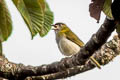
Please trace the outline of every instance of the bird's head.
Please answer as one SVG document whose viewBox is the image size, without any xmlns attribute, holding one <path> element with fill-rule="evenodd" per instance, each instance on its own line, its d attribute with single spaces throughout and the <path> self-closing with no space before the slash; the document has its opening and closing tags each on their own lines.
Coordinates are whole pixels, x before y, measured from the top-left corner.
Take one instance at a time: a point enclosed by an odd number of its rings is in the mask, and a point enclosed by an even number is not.
<svg viewBox="0 0 120 80">
<path fill-rule="evenodd" d="M 55 32 L 56 33 L 64 33 L 68 31 L 69 29 L 66 24 L 62 23 L 58 23 L 51 25 L 54 27 L 52 28 Z"/>
</svg>

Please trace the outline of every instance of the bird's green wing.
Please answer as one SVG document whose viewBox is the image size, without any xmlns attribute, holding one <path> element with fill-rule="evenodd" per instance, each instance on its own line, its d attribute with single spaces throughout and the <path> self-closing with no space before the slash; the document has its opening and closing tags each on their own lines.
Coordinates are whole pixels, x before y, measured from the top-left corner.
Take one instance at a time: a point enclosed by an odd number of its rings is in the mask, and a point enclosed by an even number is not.
<svg viewBox="0 0 120 80">
<path fill-rule="evenodd" d="M 68 36 L 65 37 L 75 43 L 81 47 L 85 45 L 84 44 L 74 33 L 70 30 L 68 31 L 67 31 L 64 33 Z"/>
</svg>

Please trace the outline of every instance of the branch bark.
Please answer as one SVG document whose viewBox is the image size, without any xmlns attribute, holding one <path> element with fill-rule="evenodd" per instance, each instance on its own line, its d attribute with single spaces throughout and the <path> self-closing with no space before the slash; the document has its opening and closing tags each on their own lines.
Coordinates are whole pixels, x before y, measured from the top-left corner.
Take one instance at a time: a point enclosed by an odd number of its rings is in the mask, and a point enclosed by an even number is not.
<svg viewBox="0 0 120 80">
<path fill-rule="evenodd" d="M 10 80 L 24 80 L 22 79 L 26 78 L 26 80 L 50 80 L 64 78 L 76 75 L 77 74 L 90 70 L 96 67 L 94 65 L 89 59 L 85 64 L 86 65 L 81 65 L 70 67 L 72 68 L 68 68 L 62 71 L 52 73 L 48 72 L 47 71 L 51 70 L 55 63 L 56 64 L 57 62 L 52 64 L 39 66 L 37 67 L 29 66 L 25 66 L 21 64 L 17 64 L 9 62 L 8 60 L 2 57 L 0 59 L 0 76 L 6 78 Z M 115 58 L 118 54 L 119 56 L 120 50 L 120 38 L 119 40 L 118 36 L 115 36 L 113 40 L 110 41 L 105 44 L 97 51 L 92 55 L 101 65 L 105 65 Z M 50 66 L 52 67 L 47 67 Z M 58 69 L 60 68 L 59 66 Z M 29 76 L 31 77 L 28 77 Z"/>
<path fill-rule="evenodd" d="M 101 47 L 102 48 L 97 51 L 92 55 L 101 65 L 105 65 L 109 63 L 111 61 L 118 55 L 120 54 L 120 40 L 117 35 L 116 37 L 115 35 L 114 39 L 108 42 Z M 37 76 L 27 77 L 26 80 L 50 80 L 64 78 L 76 75 L 77 74 L 90 70 L 96 67 L 94 65 L 92 62 L 93 61 L 88 60 L 85 65 L 75 66 L 71 68 L 67 69 L 64 71 L 50 74 L 39 76 Z"/>
</svg>

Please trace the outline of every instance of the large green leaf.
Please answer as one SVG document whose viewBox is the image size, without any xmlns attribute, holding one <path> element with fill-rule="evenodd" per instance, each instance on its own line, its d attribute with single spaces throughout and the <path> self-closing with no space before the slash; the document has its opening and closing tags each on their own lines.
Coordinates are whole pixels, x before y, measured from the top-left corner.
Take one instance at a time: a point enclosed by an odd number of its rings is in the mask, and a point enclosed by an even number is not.
<svg viewBox="0 0 120 80">
<path fill-rule="evenodd" d="M 21 14 L 29 29 L 32 35 L 32 37 L 36 35 L 38 33 L 41 35 L 39 36 L 43 36 L 47 34 L 51 27 L 50 25 L 52 24 L 53 20 L 53 14 L 47 6 L 46 8 L 46 4 L 48 4 L 43 0 L 12 0 L 13 2 L 14 3 Z M 47 23 L 50 23 L 46 25 L 43 25 Z M 49 20 L 46 20 L 46 16 L 47 16 L 47 19 Z M 48 14 L 49 14 L 51 15 L 46 15 Z"/>
<path fill-rule="evenodd" d="M 111 9 L 112 0 L 105 0 L 103 8 L 103 11 L 106 15 L 107 16 L 112 19 L 113 18 L 112 14 Z"/>
<path fill-rule="evenodd" d="M 0 3 L 0 41 L 2 42 L 6 40 L 7 40 L 10 35 L 12 31 L 12 24 L 11 17 L 8 10 L 7 5 L 6 5 L 4 0 L 2 0 Z"/>
<path fill-rule="evenodd" d="M 51 24 L 53 23 L 53 17 L 54 17 L 52 12 L 51 12 L 49 7 L 47 3 L 45 5 L 44 15 L 44 19 L 43 22 L 44 20 L 43 25 L 44 28 L 41 30 L 40 35 L 42 36 L 46 35 L 51 28 Z"/>
</svg>

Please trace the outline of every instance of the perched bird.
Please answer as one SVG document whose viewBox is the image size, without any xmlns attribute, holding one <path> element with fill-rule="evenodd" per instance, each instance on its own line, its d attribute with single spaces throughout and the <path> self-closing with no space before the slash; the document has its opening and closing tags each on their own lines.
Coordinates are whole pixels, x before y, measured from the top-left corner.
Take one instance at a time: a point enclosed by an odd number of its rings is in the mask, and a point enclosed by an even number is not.
<svg viewBox="0 0 120 80">
<path fill-rule="evenodd" d="M 62 23 L 57 23 L 53 25 L 51 26 L 53 26 L 53 30 L 55 31 L 56 38 L 56 42 L 58 46 L 58 47 L 62 54 L 66 56 L 70 56 L 79 52 L 82 46 L 83 48 L 84 44 L 72 31 L 68 28 L 66 24 Z M 100 65 L 92 56 L 91 59 L 95 64 L 99 69 L 100 67 Z"/>
</svg>

